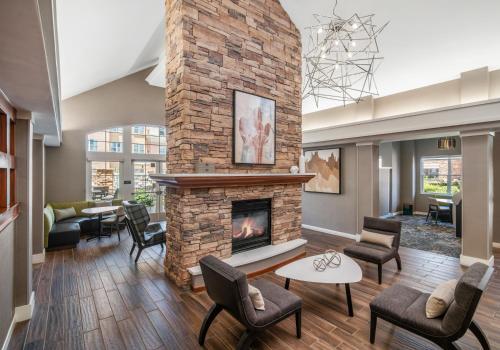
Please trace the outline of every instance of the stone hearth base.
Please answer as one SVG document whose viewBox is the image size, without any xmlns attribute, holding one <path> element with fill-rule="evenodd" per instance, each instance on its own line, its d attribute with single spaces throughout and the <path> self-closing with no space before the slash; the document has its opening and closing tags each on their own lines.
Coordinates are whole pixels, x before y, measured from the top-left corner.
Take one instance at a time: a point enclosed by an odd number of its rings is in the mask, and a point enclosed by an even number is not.
<svg viewBox="0 0 500 350">
<path fill-rule="evenodd" d="M 232 266 L 237 268 L 252 277 L 275 269 L 279 266 L 290 262 L 305 255 L 305 247 L 308 240 L 302 239 L 296 239 L 280 244 L 267 246 L 239 253 L 233 255 L 229 258 L 223 260 Z M 191 276 L 191 288 L 196 291 L 200 290 L 204 288 L 204 282 L 201 273 L 201 267 L 198 265 L 187 270 Z"/>
</svg>

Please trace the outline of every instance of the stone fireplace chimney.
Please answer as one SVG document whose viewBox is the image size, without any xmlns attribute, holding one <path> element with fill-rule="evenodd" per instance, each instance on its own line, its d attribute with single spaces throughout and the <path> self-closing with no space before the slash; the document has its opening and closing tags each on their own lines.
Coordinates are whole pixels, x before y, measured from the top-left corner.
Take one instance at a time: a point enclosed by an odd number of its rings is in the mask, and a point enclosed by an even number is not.
<svg viewBox="0 0 500 350">
<path fill-rule="evenodd" d="M 301 147 L 301 48 L 300 33 L 278 0 L 166 0 L 167 61 L 166 120 L 168 131 L 168 174 L 194 174 L 198 162 L 211 163 L 218 174 L 254 173 L 259 174 L 288 174 L 291 165 L 298 165 Z M 197 265 L 201 257 L 210 254 L 223 258 L 231 257 L 232 226 L 231 221 L 232 201 L 268 198 L 272 200 L 272 244 L 277 244 L 301 237 L 301 183 L 270 184 L 197 187 L 168 187 L 166 197 L 166 206 L 168 225 L 167 251 L 165 265 L 167 275 L 181 286 L 189 285 L 190 277 L 187 269 Z M 276 165 L 238 165 L 233 163 L 233 97 L 234 89 L 275 100 L 276 110 Z"/>
</svg>

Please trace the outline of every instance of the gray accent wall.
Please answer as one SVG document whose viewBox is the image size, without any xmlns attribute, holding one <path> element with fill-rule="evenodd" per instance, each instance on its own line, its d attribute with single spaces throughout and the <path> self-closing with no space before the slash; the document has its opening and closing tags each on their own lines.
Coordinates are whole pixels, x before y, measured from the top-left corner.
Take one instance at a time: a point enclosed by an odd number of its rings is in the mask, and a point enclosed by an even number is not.
<svg viewBox="0 0 500 350">
<path fill-rule="evenodd" d="M 357 226 L 356 218 L 357 208 L 357 165 L 356 144 L 341 145 L 341 194 L 337 195 L 333 194 L 303 192 L 302 198 L 303 224 L 327 229 L 344 233 L 356 234 Z M 329 148 L 327 146 L 322 148 Z"/>
</svg>

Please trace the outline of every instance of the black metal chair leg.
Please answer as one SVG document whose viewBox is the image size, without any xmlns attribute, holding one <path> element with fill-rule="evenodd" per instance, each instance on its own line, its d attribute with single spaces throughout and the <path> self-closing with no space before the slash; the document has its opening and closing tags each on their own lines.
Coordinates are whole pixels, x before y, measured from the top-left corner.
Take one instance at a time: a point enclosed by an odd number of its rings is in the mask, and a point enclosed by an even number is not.
<svg viewBox="0 0 500 350">
<path fill-rule="evenodd" d="M 398 270 L 401 271 L 402 269 L 401 259 L 399 253 L 396 253 L 395 260 L 396 258 L 397 266 Z"/>
<path fill-rule="evenodd" d="M 301 309 L 300 309 L 295 313 L 296 323 L 296 334 L 297 338 L 301 339 Z"/>
<path fill-rule="evenodd" d="M 163 252 L 164 248 L 164 243 L 161 243 L 161 249 Z"/>
<path fill-rule="evenodd" d="M 348 314 L 351 318 L 352 317 L 354 316 L 353 312 L 352 297 L 351 299 L 350 285 L 347 283 L 345 284 L 346 298 L 348 306 Z"/>
<path fill-rule="evenodd" d="M 371 314 L 370 327 L 370 343 L 373 344 L 374 344 L 375 340 L 377 323 L 377 318 L 376 314 L 372 312 Z"/>
<path fill-rule="evenodd" d="M 209 328 L 211 324 L 218 314 L 222 311 L 222 307 L 218 304 L 214 304 L 210 309 L 208 313 L 205 317 L 202 324 L 199 335 L 198 341 L 201 346 L 205 345 L 204 344 L 205 338 Z"/>
<path fill-rule="evenodd" d="M 490 350 L 490 346 L 488 341 L 485 335 L 479 326 L 475 321 L 472 321 L 469 327 L 471 331 L 475 336 L 481 345 L 483 349 L 484 350 Z"/>
<path fill-rule="evenodd" d="M 143 248 L 139 247 L 138 246 L 138 251 L 137 255 L 135 259 L 135 262 L 136 264 L 142 252 Z"/>
<path fill-rule="evenodd" d="M 132 255 L 135 249 L 136 245 L 134 242 L 133 244 L 129 255 Z"/>
<path fill-rule="evenodd" d="M 120 241 L 121 241 L 120 232 L 119 224 L 117 223 L 116 227 L 117 233 L 119 240 Z"/>
<path fill-rule="evenodd" d="M 378 264 L 378 284 L 382 284 L 382 264 Z"/>
<path fill-rule="evenodd" d="M 236 348 L 238 350 L 245 350 L 249 349 L 250 346 L 254 340 L 255 337 L 255 333 L 251 332 L 247 330 L 247 331 L 244 332 L 239 341 Z"/>
</svg>

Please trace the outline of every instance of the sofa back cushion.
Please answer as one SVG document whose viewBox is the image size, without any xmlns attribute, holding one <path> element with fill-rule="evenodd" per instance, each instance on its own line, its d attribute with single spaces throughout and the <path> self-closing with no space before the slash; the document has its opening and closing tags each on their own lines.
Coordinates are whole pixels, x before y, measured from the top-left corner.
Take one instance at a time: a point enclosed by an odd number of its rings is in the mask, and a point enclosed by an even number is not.
<svg viewBox="0 0 500 350">
<path fill-rule="evenodd" d="M 60 209 L 54 209 L 54 213 L 56 222 L 58 222 L 65 219 L 72 218 L 76 216 L 76 213 L 75 208 L 71 207 L 70 208 Z"/>
<path fill-rule="evenodd" d="M 50 203 L 50 204 L 53 208 L 54 209 L 65 209 L 73 207 L 75 209 L 76 215 L 77 216 L 87 216 L 86 214 L 82 213 L 82 210 L 90 207 L 94 207 L 93 202 L 87 201 L 75 201 L 73 202 L 58 202 Z"/>
</svg>

